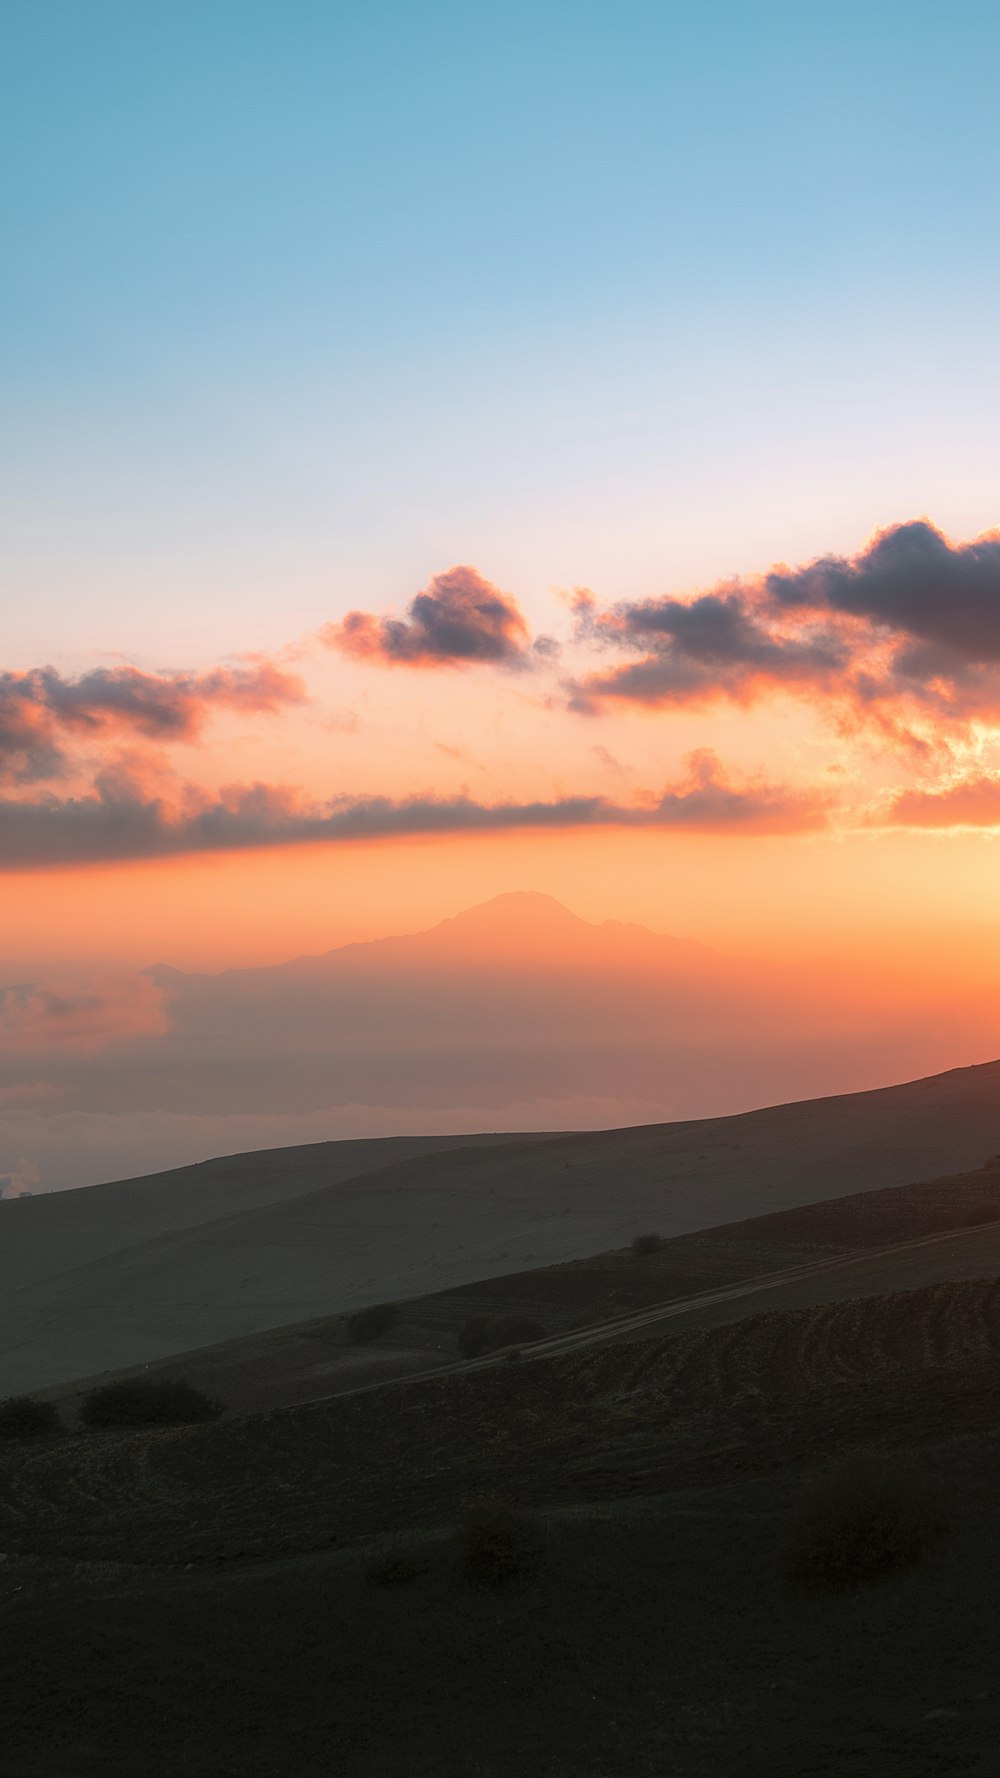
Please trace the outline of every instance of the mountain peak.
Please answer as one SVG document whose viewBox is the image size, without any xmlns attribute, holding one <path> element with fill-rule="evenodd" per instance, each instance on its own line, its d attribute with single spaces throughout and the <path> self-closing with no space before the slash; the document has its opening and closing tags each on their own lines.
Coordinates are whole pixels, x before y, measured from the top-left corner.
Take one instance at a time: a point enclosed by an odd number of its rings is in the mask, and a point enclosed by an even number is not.
<svg viewBox="0 0 1000 1778">
<path fill-rule="evenodd" d="M 538 891 L 510 891 L 469 908 L 441 922 L 431 930 L 442 936 L 469 937 L 480 935 L 492 938 L 550 938 L 560 935 L 579 935 L 590 924 L 573 913 L 553 896 Z"/>
</svg>

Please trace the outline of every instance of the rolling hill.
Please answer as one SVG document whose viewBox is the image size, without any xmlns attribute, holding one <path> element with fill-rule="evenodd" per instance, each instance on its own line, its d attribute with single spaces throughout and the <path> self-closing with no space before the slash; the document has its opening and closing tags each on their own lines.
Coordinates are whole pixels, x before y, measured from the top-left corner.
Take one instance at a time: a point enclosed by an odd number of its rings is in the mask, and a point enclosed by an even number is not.
<svg viewBox="0 0 1000 1778">
<path fill-rule="evenodd" d="M 463 1141 L 396 1155 L 362 1143 L 239 1157 L 138 1182 L 29 1199 L 0 1206 L 0 1393 L 37 1388 L 390 1298 L 403 1299 L 622 1246 L 646 1226 L 669 1236 L 931 1175 L 965 1171 L 1000 1151 L 1000 1064 L 992 1063 L 869 1093 L 797 1103 L 727 1118 L 527 1139 Z"/>
</svg>

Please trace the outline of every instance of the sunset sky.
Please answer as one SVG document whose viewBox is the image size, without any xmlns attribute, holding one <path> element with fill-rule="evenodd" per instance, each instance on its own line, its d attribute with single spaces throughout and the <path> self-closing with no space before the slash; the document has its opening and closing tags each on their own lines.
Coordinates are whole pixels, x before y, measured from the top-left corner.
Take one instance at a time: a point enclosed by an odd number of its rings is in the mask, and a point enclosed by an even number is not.
<svg viewBox="0 0 1000 1778">
<path fill-rule="evenodd" d="M 508 889 L 544 889 L 590 920 L 625 919 L 766 961 L 879 957 L 968 986 L 1000 973 L 1000 556 L 996 8 L 850 1 L 833 8 L 697 3 L 262 5 L 250 0 L 152 7 L 15 0 L 4 9 L 4 658 L 0 675 L 0 982 L 65 981 L 163 963 L 202 970 L 274 962 L 355 939 L 416 930 Z"/>
</svg>

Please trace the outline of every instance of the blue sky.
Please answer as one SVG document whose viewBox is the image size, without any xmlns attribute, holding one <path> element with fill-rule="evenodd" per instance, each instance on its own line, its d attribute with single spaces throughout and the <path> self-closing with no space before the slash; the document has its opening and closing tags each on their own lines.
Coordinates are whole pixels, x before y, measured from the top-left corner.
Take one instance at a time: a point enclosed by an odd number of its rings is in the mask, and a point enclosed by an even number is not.
<svg viewBox="0 0 1000 1778">
<path fill-rule="evenodd" d="M 207 659 L 231 649 L 270 647 L 357 602 L 398 603 L 452 560 L 473 560 L 544 619 L 553 585 L 594 584 L 603 598 L 676 590 L 830 547 L 856 549 L 872 526 L 924 512 L 962 535 L 995 523 L 998 143 L 994 89 L 1000 18 L 993 6 L 688 4 L 472 5 L 182 3 L 162 7 L 36 1 L 3 5 L 4 512 L 11 665 L 114 648 L 151 658 Z"/>
</svg>

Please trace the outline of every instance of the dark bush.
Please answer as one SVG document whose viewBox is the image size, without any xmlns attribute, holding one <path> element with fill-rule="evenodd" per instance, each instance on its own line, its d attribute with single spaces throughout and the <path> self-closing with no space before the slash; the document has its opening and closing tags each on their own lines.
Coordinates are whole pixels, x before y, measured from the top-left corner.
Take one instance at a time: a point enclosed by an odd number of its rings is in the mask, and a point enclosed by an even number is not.
<svg viewBox="0 0 1000 1778">
<path fill-rule="evenodd" d="M 61 1425 L 59 1414 L 54 1404 L 26 1395 L 9 1397 L 0 1402 L 0 1439 L 12 1439 L 45 1435 L 58 1431 Z"/>
<path fill-rule="evenodd" d="M 636 1235 L 632 1243 L 631 1250 L 635 1257 L 644 1257 L 657 1252 L 664 1246 L 664 1239 L 660 1234 L 653 1232 Z"/>
<path fill-rule="evenodd" d="M 394 1303 L 372 1305 L 355 1313 L 349 1320 L 347 1332 L 348 1341 L 352 1344 L 364 1344 L 377 1338 L 396 1324 L 399 1319 L 399 1309 Z"/>
<path fill-rule="evenodd" d="M 461 1570 L 466 1579 L 479 1588 L 499 1589 L 526 1580 L 537 1570 L 541 1556 L 541 1541 L 537 1528 L 528 1516 L 498 1496 L 483 1496 L 466 1503 L 456 1529 L 456 1539 Z"/>
<path fill-rule="evenodd" d="M 425 1553 L 400 1541 L 394 1541 L 374 1552 L 368 1558 L 364 1567 L 364 1577 L 372 1585 L 387 1587 L 409 1584 L 427 1572 L 428 1562 Z"/>
<path fill-rule="evenodd" d="M 98 1386 L 86 1396 L 80 1411 L 80 1418 L 86 1425 L 96 1427 L 138 1427 L 209 1422 L 217 1418 L 223 1413 L 223 1405 L 182 1380 L 133 1378 Z"/>
<path fill-rule="evenodd" d="M 466 1323 L 459 1334 L 457 1342 L 459 1353 L 468 1360 L 506 1347 L 530 1343 L 546 1337 L 547 1330 L 541 1322 L 527 1317 L 491 1318 L 477 1318 Z"/>
<path fill-rule="evenodd" d="M 789 1578 L 800 1586 L 825 1590 L 860 1586 L 918 1563 L 947 1526 L 947 1515 L 941 1493 L 915 1477 L 867 1464 L 854 1464 L 838 1469 L 810 1489 L 794 1527 L 787 1568 Z"/>
</svg>

